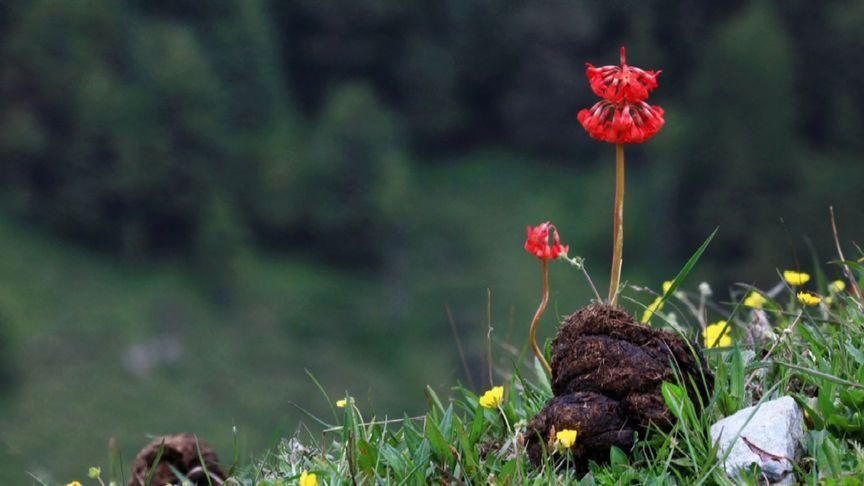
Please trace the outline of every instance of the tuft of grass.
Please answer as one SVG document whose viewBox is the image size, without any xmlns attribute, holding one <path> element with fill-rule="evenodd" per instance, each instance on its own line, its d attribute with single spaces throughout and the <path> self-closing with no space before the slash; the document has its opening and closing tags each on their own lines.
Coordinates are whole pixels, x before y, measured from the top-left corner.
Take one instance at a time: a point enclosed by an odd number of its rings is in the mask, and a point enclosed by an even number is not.
<svg viewBox="0 0 864 486">
<path fill-rule="evenodd" d="M 524 451 L 524 428 L 552 395 L 547 377 L 536 363 L 528 362 L 515 350 L 510 350 L 512 367 L 497 379 L 506 389 L 505 400 L 498 409 L 485 409 L 478 404 L 478 392 L 457 383 L 444 398 L 427 386 L 427 411 L 420 416 L 388 417 L 364 417 L 364 410 L 349 398 L 332 426 L 313 430 L 302 426 L 294 436 L 283 439 L 263 457 L 240 469 L 235 479 L 238 484 L 277 485 L 293 483 L 304 471 L 316 473 L 321 484 L 428 484 L 432 483 L 503 484 L 659 484 L 682 483 L 727 485 L 759 482 L 760 471 L 745 471 L 739 480 L 727 476 L 709 432 L 712 423 L 744 408 L 789 394 L 806 410 L 807 435 L 796 471 L 800 480 L 819 484 L 851 484 L 864 475 L 864 301 L 848 292 L 831 293 L 829 302 L 805 309 L 793 296 L 796 290 L 778 285 L 775 291 L 762 292 L 770 298 L 761 310 L 744 307 L 736 290 L 729 303 L 705 302 L 705 291 L 688 292 L 679 287 L 668 294 L 673 304 L 702 300 L 697 313 L 694 306 L 670 306 L 673 310 L 657 312 L 657 326 L 675 328 L 700 344 L 703 321 L 727 319 L 735 339 L 732 347 L 707 349 L 705 353 L 716 380 L 715 390 L 706 404 L 692 404 L 681 382 L 663 384 L 663 396 L 678 421 L 669 432 L 651 428 L 628 452 L 613 448 L 605 464 L 591 463 L 587 473 L 576 472 L 568 453 L 548 453 L 539 467 L 531 465 Z M 852 265 L 858 279 L 864 275 L 864 267 Z"/>
</svg>

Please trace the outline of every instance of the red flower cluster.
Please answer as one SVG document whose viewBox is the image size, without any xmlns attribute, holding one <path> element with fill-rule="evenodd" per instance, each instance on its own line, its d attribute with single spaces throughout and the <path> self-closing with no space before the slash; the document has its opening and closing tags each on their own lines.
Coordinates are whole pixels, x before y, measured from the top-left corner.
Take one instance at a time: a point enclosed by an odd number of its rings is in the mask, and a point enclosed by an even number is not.
<svg viewBox="0 0 864 486">
<path fill-rule="evenodd" d="M 658 86 L 657 79 L 661 71 L 647 71 L 627 65 L 625 48 L 621 47 L 621 66 L 603 66 L 598 68 L 588 63 L 587 76 L 593 91 L 604 99 L 588 109 L 581 110 L 578 115 L 578 119 L 590 136 L 596 139 L 611 143 L 642 143 L 657 134 L 664 124 L 664 111 L 661 107 L 650 105 L 643 100 L 648 98 L 650 92 Z"/>
<path fill-rule="evenodd" d="M 648 71 L 627 65 L 625 61 L 625 48 L 621 47 L 621 66 L 603 66 L 598 68 L 587 62 L 587 76 L 592 89 L 597 95 L 612 102 L 618 103 L 624 101 L 635 102 L 647 99 L 650 92 L 658 86 L 657 78 L 662 71 Z"/>
<path fill-rule="evenodd" d="M 654 136 L 664 125 L 664 110 L 658 106 L 653 106 L 643 101 L 614 103 L 607 100 L 602 100 L 590 108 L 581 110 L 578 115 L 578 119 L 590 136 L 596 139 L 611 143 L 641 143 Z"/>
<path fill-rule="evenodd" d="M 560 239 L 557 229 L 554 225 L 547 221 L 533 228 L 530 226 L 527 227 L 527 239 L 524 247 L 530 253 L 542 260 L 556 259 L 563 255 L 566 256 L 569 250 L 569 245 L 562 245 Z M 552 244 L 550 246 L 550 231 L 551 233 Z"/>
</svg>

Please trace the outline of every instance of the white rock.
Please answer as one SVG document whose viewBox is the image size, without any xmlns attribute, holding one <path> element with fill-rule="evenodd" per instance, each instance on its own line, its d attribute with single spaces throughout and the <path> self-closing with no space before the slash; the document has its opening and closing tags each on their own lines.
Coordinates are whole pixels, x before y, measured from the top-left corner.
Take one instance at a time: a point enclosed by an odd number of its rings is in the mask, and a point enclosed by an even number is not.
<svg viewBox="0 0 864 486">
<path fill-rule="evenodd" d="M 713 424 L 710 430 L 712 441 L 719 444 L 718 459 L 723 461 L 723 456 L 731 449 L 724 463 L 724 470 L 733 478 L 737 477 L 739 470 L 748 468 L 757 463 L 771 482 L 777 484 L 794 484 L 796 480 L 793 471 L 792 461 L 797 460 L 804 434 L 803 425 L 803 412 L 792 397 L 785 396 L 756 406 L 746 408 Z M 780 456 L 773 458 L 765 454 L 760 454 L 759 450 L 774 456 Z M 754 447 L 749 446 L 744 438 Z"/>
</svg>

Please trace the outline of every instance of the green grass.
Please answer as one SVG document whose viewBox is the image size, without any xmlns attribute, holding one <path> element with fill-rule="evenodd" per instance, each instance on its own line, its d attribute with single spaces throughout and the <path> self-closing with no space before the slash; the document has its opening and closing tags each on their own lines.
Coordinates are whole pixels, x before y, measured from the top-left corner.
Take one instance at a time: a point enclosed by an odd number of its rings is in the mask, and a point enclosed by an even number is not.
<svg viewBox="0 0 864 486">
<path fill-rule="evenodd" d="M 803 454 L 796 467 L 799 479 L 811 484 L 860 484 L 864 473 L 864 419 L 864 317 L 862 301 L 845 292 L 833 293 L 822 287 L 819 291 L 833 300 L 830 305 L 803 309 L 793 296 L 793 289 L 785 289 L 764 306 L 778 339 L 752 340 L 751 319 L 756 311 L 733 302 L 710 303 L 698 292 L 676 292 L 666 309 L 655 316 L 661 328 L 674 324 L 698 340 L 697 322 L 725 316 L 733 327 L 734 346 L 706 350 L 716 380 L 715 391 L 703 408 L 691 403 L 680 383 L 665 383 L 663 395 L 678 421 L 670 432 L 652 430 L 639 440 L 632 451 L 612 450 L 608 463 L 591 465 L 589 474 L 577 474 L 564 454 L 550 454 L 539 468 L 531 465 L 520 446 L 525 426 L 552 394 L 542 369 L 527 362 L 522 355 L 506 355 L 515 365 L 496 379 L 507 388 L 508 396 L 499 410 L 488 410 L 478 406 L 478 393 L 459 384 L 447 390 L 445 400 L 431 388 L 426 389 L 427 410 L 418 416 L 392 417 L 367 416 L 363 406 L 356 403 L 323 417 L 309 417 L 304 427 L 246 468 L 237 478 L 241 484 L 275 485 L 292 483 L 304 471 L 314 472 L 323 484 L 420 484 L 462 482 L 476 484 L 493 481 L 497 484 L 738 484 L 723 471 L 708 430 L 712 423 L 743 408 L 790 393 L 807 412 L 807 430 Z M 758 484 L 758 471 L 750 471 L 742 480 L 749 484 Z M 693 303 L 697 312 L 673 310 Z M 746 359 L 748 350 L 754 351 L 758 359 Z M 713 309 L 704 314 L 698 309 Z"/>
<path fill-rule="evenodd" d="M 278 319 L 295 320 L 297 314 L 266 309 L 250 296 L 244 313 L 214 305 L 199 288 L 190 272 L 168 264 L 156 266 L 118 265 L 112 259 L 69 248 L 57 248 L 52 240 L 21 232 L 6 223 L 3 228 L 4 258 L 0 264 L 0 308 L 14 339 L 16 383 L 4 401 L 0 421 L 0 484 L 25 484 L 27 471 L 49 478 L 72 473 L 85 458 L 104 457 L 108 438 L 116 437 L 126 457 L 131 456 L 151 434 L 192 429 L 222 447 L 231 443 L 231 424 L 242 427 L 244 441 L 258 447 L 265 445 L 276 422 L 289 416 L 288 396 L 309 405 L 303 398 L 307 388 L 302 376 L 301 360 L 314 367 L 318 354 L 296 344 L 302 330 L 286 329 Z M 355 286 L 357 281 L 352 275 L 332 272 L 327 283 L 301 277 L 314 265 L 300 261 L 279 261 L 278 267 L 295 286 L 292 296 L 302 291 L 309 304 Z M 131 373 L 123 363 L 131 348 L 155 339 L 165 339 L 178 345 L 182 354 L 166 362 L 156 362 L 148 374 Z M 355 357 L 358 365 L 340 375 L 358 380 L 382 374 L 378 368 Z M 332 352 L 350 356 L 349 342 L 330 341 Z M 335 383 L 336 375 L 322 368 L 323 377 Z M 292 312 L 307 312 L 300 304 Z"/>
</svg>

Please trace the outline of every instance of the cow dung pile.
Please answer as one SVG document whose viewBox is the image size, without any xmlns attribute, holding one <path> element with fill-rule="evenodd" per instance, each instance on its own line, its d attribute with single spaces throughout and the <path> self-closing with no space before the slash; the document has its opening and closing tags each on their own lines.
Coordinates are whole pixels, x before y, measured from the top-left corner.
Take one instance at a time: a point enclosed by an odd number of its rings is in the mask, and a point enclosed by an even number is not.
<svg viewBox="0 0 864 486">
<path fill-rule="evenodd" d="M 227 477 L 219 465 L 218 458 L 214 451 L 204 443 L 199 441 L 192 434 L 177 434 L 156 438 L 141 450 L 134 461 L 128 486 L 148 486 L 147 479 L 153 464 L 162 448 L 162 453 L 148 485 L 180 484 L 180 479 L 173 473 L 172 468 L 184 475 L 188 480 L 197 486 L 221 485 Z"/>
<path fill-rule="evenodd" d="M 673 364 L 679 369 L 686 382 L 694 381 L 696 387 L 689 386 L 687 391 L 696 406 L 707 399 L 713 387 L 713 377 L 697 345 L 687 342 L 672 331 L 655 329 L 639 324 L 627 312 L 606 304 L 593 304 L 567 317 L 552 344 L 552 388 L 554 396 L 528 425 L 525 444 L 530 458 L 536 465 L 541 462 L 544 451 L 552 452 L 556 432 L 566 429 L 578 430 L 577 440 L 571 448 L 578 468 L 585 468 L 590 460 L 605 462 L 613 445 L 627 452 L 634 445 L 634 432 L 644 432 L 651 423 L 667 431 L 672 425 L 674 418 L 665 404 L 661 390 L 662 381 L 676 382 Z"/>
</svg>

